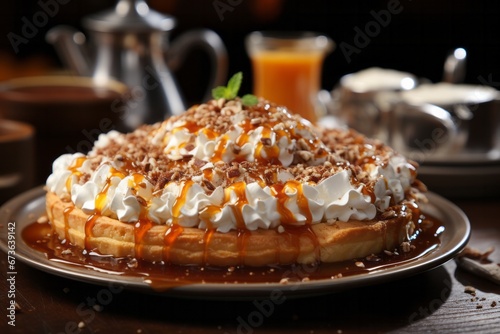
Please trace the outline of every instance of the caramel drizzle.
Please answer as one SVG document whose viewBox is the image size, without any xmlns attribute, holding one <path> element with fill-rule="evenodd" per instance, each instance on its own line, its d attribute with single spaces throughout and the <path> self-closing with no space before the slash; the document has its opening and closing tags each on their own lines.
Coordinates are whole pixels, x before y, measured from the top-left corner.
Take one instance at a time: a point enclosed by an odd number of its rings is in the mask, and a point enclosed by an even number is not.
<svg viewBox="0 0 500 334">
<path fill-rule="evenodd" d="M 226 189 L 225 196 L 225 202 L 229 202 L 231 192 L 236 195 L 237 199 L 235 203 L 230 205 L 236 220 L 236 228 L 237 244 L 239 263 L 244 265 L 244 260 L 246 256 L 246 252 L 248 243 L 252 235 L 252 231 L 248 230 L 245 223 L 242 213 L 243 208 L 248 202 L 246 195 L 246 183 L 242 182 L 237 182 L 231 186 Z"/>
<path fill-rule="evenodd" d="M 297 204 L 301 213 L 305 216 L 307 225 L 312 224 L 312 214 L 309 205 L 307 197 L 304 195 L 302 183 L 294 180 L 286 181 L 286 184 L 276 184 L 271 187 L 273 191 L 274 195 L 277 199 L 277 203 L 278 211 L 281 217 L 281 222 L 285 225 L 292 225 L 297 222 L 295 215 L 286 207 L 289 197 L 285 192 L 286 188 L 292 188 L 296 190 L 297 194 Z"/>
<path fill-rule="evenodd" d="M 246 229 L 238 229 L 237 232 L 237 239 L 238 259 L 239 263 L 243 265 L 244 263 L 244 259 L 246 256 L 247 252 L 246 252 L 249 239 L 252 234 L 253 233 L 249 230 L 245 228 Z"/>
<path fill-rule="evenodd" d="M 249 204 L 246 195 L 246 183 L 241 181 L 236 183 L 225 189 L 225 203 L 229 202 L 231 193 L 235 194 L 237 198 L 235 204 L 228 204 L 232 211 L 236 221 L 237 233 L 237 238 L 238 260 L 240 264 L 244 264 L 244 259 L 246 255 L 246 249 L 247 241 L 251 233 L 246 227 L 243 216 L 242 211 L 244 205 Z"/>
<path fill-rule="evenodd" d="M 111 179 L 114 175 L 123 179 L 126 175 L 114 168 L 110 168 L 111 176 L 107 178 L 106 182 L 102 190 L 96 195 L 95 202 L 95 208 L 94 213 L 87 218 L 84 229 L 85 233 L 84 246 L 86 250 L 90 251 L 92 248 L 91 239 L 94 238 L 93 229 L 98 220 L 101 215 L 107 200 L 107 193 L 111 184 Z"/>
<path fill-rule="evenodd" d="M 164 238 L 163 259 L 166 263 L 170 262 L 171 254 L 171 248 L 179 236 L 183 232 L 183 228 L 178 222 L 181 214 L 181 210 L 185 203 L 187 197 L 187 193 L 194 182 L 192 180 L 188 180 L 184 182 L 184 183 L 180 193 L 177 197 L 172 208 L 172 222 L 170 226 L 165 233 Z"/>
<path fill-rule="evenodd" d="M 99 217 L 99 214 L 91 214 L 87 219 L 85 225 L 85 234 L 84 245 L 85 249 L 89 251 L 92 249 L 91 242 L 91 238 L 95 237 L 94 236 L 93 233 L 93 229 Z"/>
<path fill-rule="evenodd" d="M 137 259 L 141 259 L 145 256 L 143 256 L 143 251 L 144 247 L 143 246 L 145 237 L 147 233 L 154 225 L 154 224 L 151 220 L 142 218 L 138 220 L 138 221 L 134 226 L 134 238 L 135 242 L 134 249 L 135 256 Z"/>
<path fill-rule="evenodd" d="M 213 140 L 217 138 L 219 134 L 216 132 L 212 130 L 207 128 L 204 128 L 200 130 L 208 139 Z"/>
<path fill-rule="evenodd" d="M 179 236 L 184 231 L 183 227 L 177 224 L 171 224 L 173 225 L 169 226 L 164 236 L 163 258 L 164 263 L 170 263 L 171 257 L 171 248 Z"/>
<path fill-rule="evenodd" d="M 85 157 L 80 157 L 76 158 L 68 168 L 68 169 L 71 173 L 71 176 L 66 179 L 66 184 L 65 182 L 66 189 L 68 193 L 71 193 L 72 177 L 73 175 L 77 177 L 78 178 L 82 176 L 83 174 L 82 172 L 78 170 L 83 164 L 87 159 L 87 157 L 83 156 Z"/>
<path fill-rule="evenodd" d="M 213 236 L 216 230 L 212 228 L 209 228 L 205 230 L 205 231 L 203 239 L 204 244 L 203 259 L 203 264 L 205 265 L 209 265 L 209 260 L 208 256 L 209 252 L 209 246 Z"/>
<path fill-rule="evenodd" d="M 310 210 L 308 200 L 303 191 L 303 184 L 293 179 L 285 184 L 277 184 L 272 187 L 274 193 L 277 198 L 277 205 L 281 218 L 281 222 L 292 246 L 295 250 L 294 257 L 296 263 L 300 253 L 300 242 L 301 236 L 305 236 L 310 239 L 314 247 L 315 257 L 319 262 L 320 258 L 320 247 L 318 239 L 312 228 L 312 214 Z M 285 191 L 287 187 L 295 189 L 297 193 L 297 204 L 300 211 L 306 218 L 305 225 L 299 226 L 293 226 L 297 221 L 295 215 L 285 206 L 289 198 Z"/>
<path fill-rule="evenodd" d="M 66 242 L 70 242 L 69 227 L 70 229 L 69 222 L 69 216 L 72 211 L 73 211 L 74 207 L 75 206 L 67 206 L 69 207 L 65 207 L 63 211 L 64 223 L 64 228 L 65 238 Z"/>
<path fill-rule="evenodd" d="M 203 171 L 203 175 L 206 180 L 212 180 L 213 174 L 213 168 L 205 168 Z"/>
<path fill-rule="evenodd" d="M 136 194 L 140 208 L 139 219 L 134 226 L 134 254 L 137 259 L 143 259 L 144 241 L 145 237 L 148 231 L 155 225 L 148 217 L 148 203 L 143 198 Z M 143 179 L 144 181 L 144 175 L 137 173 L 132 174 L 132 179 L 129 186 L 137 192 L 137 187 L 144 187 Z"/>
<path fill-rule="evenodd" d="M 225 135 L 221 137 L 216 146 L 212 157 L 212 161 L 214 162 L 223 161 L 223 155 L 226 149 L 228 138 L 228 137 L 229 136 Z"/>
<path fill-rule="evenodd" d="M 268 163 L 277 165 L 281 165 L 281 161 L 279 159 L 279 155 L 280 151 L 279 147 L 275 144 L 276 145 L 265 145 L 264 143 L 267 141 L 271 142 L 272 130 L 266 126 L 263 129 L 261 135 L 261 141 L 257 143 L 254 155 L 257 160 L 261 163 Z M 286 136 L 289 138 L 290 140 L 290 136 Z"/>
<path fill-rule="evenodd" d="M 224 202 L 226 203 L 230 201 L 231 197 L 231 193 L 236 195 L 237 198 L 235 204 L 228 204 L 232 211 L 236 220 L 236 227 L 243 230 L 247 228 L 242 214 L 242 210 L 244 205 L 249 204 L 246 195 L 246 183 L 242 181 L 233 184 L 225 189 L 225 197 Z"/>
<path fill-rule="evenodd" d="M 295 251 L 294 255 L 295 261 L 293 262 L 297 262 L 298 260 L 301 248 L 300 243 L 301 237 L 305 237 L 312 241 L 316 261 L 319 262 L 321 258 L 321 253 L 319 241 L 310 224 L 306 225 L 296 226 L 285 226 L 285 233 L 287 234 L 289 239 L 292 246 Z"/>
<path fill-rule="evenodd" d="M 210 205 L 202 209 L 200 213 L 200 219 L 205 223 L 206 227 L 203 240 L 204 245 L 203 256 L 203 263 L 208 266 L 209 260 L 208 256 L 209 252 L 209 246 L 214 234 L 216 230 L 212 223 L 211 218 L 216 216 L 217 214 L 221 212 L 221 208 L 214 205 Z"/>
<path fill-rule="evenodd" d="M 298 198 L 297 202 L 302 214 L 306 217 L 306 224 L 312 224 L 312 214 L 310 209 L 308 200 L 304 194 L 303 189 L 303 184 L 298 182 L 299 181 L 289 181 L 289 183 L 292 182 L 297 189 L 298 191 Z"/>
<path fill-rule="evenodd" d="M 90 251 L 92 248 L 91 243 L 91 239 L 94 238 L 93 229 L 97 221 L 102 214 L 102 210 L 106 202 L 107 196 L 107 192 L 109 188 L 110 184 L 110 178 L 108 178 L 103 188 L 97 195 L 95 199 L 95 208 L 94 213 L 87 218 L 85 226 L 85 242 L 84 240 L 85 249 Z"/>
</svg>

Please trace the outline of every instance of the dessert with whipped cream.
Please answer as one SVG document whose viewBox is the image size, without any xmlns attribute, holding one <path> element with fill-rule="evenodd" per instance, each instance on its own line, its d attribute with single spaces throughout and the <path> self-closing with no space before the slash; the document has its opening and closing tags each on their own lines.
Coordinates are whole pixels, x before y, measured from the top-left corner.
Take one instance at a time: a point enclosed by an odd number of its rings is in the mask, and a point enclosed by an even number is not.
<svg viewBox="0 0 500 334">
<path fill-rule="evenodd" d="M 351 130 L 320 129 L 282 107 L 261 99 L 254 106 L 245 106 L 239 97 L 231 100 L 217 99 L 192 107 L 183 114 L 152 125 L 145 125 L 130 133 L 122 134 L 114 131 L 101 135 L 88 155 L 79 153 L 62 155 L 53 163 L 53 172 L 47 180 L 47 214 L 58 237 L 83 248 L 118 257 L 134 257 L 142 260 L 177 264 L 214 265 L 259 265 L 328 262 L 358 258 L 408 244 L 418 225 L 419 214 L 418 205 L 425 187 L 416 179 L 416 165 L 380 142 L 369 139 Z"/>
</svg>

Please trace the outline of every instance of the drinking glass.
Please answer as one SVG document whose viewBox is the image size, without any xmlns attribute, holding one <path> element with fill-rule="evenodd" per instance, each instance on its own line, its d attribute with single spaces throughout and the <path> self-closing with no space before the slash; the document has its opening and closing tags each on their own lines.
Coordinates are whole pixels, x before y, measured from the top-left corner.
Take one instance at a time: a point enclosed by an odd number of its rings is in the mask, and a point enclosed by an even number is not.
<svg viewBox="0 0 500 334">
<path fill-rule="evenodd" d="M 246 47 L 252 63 L 253 73 L 254 95 L 258 96 L 287 107 L 290 111 L 298 114 L 312 122 L 318 121 L 318 108 L 317 95 L 320 90 L 322 66 L 325 55 L 334 49 L 334 42 L 326 36 L 312 32 L 262 32 L 258 31 L 248 35 L 246 39 Z"/>
</svg>

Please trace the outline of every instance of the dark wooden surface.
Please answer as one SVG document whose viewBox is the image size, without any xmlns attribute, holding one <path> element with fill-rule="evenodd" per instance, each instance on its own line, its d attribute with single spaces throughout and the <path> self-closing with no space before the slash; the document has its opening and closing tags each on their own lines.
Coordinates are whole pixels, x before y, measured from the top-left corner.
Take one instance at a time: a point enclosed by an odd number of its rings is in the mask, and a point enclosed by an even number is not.
<svg viewBox="0 0 500 334">
<path fill-rule="evenodd" d="M 329 333 L 386 332 L 409 333 L 435 332 L 444 333 L 500 333 L 500 287 L 457 268 L 454 261 L 427 272 L 393 282 L 353 289 L 323 296 L 288 300 L 281 304 L 261 310 L 254 301 L 221 301 L 187 300 L 122 290 L 110 293 L 103 287 L 74 281 L 42 272 L 17 262 L 16 299 L 21 308 L 16 315 L 16 327 L 8 326 L 6 318 L 6 255 L 2 253 L 1 263 L 2 313 L 0 333 L 239 333 L 303 333 L 310 334 Z M 465 211 L 471 221 L 472 233 L 469 245 L 483 250 L 491 246 L 498 246 L 490 258 L 500 263 L 500 227 L 499 210 L 500 198 L 490 199 L 458 200 L 454 202 Z M 476 297 L 464 292 L 466 285 L 476 287 Z M 90 307 L 98 298 L 106 305 Z M 78 329 L 77 324 L 86 320 L 85 327 Z"/>
</svg>

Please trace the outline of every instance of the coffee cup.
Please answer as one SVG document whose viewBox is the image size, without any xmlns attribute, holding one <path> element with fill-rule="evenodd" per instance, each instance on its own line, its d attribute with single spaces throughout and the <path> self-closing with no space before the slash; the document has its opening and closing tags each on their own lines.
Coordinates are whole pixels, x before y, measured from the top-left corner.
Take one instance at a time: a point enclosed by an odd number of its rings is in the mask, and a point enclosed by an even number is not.
<svg viewBox="0 0 500 334">
<path fill-rule="evenodd" d="M 0 155 L 4 161 L 0 165 L 0 203 L 4 202 L 16 195 L 30 188 L 34 185 L 34 128 L 27 124 L 8 120 L 0 119 Z"/>
<path fill-rule="evenodd" d="M 35 147 L 36 175 L 35 180 L 38 185 L 44 183 L 51 170 L 52 163 L 60 154 L 79 152 L 85 153 L 92 148 L 94 142 L 100 133 L 104 133 L 113 129 L 122 130 L 124 114 L 126 109 L 128 88 L 124 85 L 114 81 L 101 85 L 91 78 L 68 76 L 41 76 L 12 79 L 0 85 L 0 117 L 30 124 L 36 129 Z"/>
</svg>

